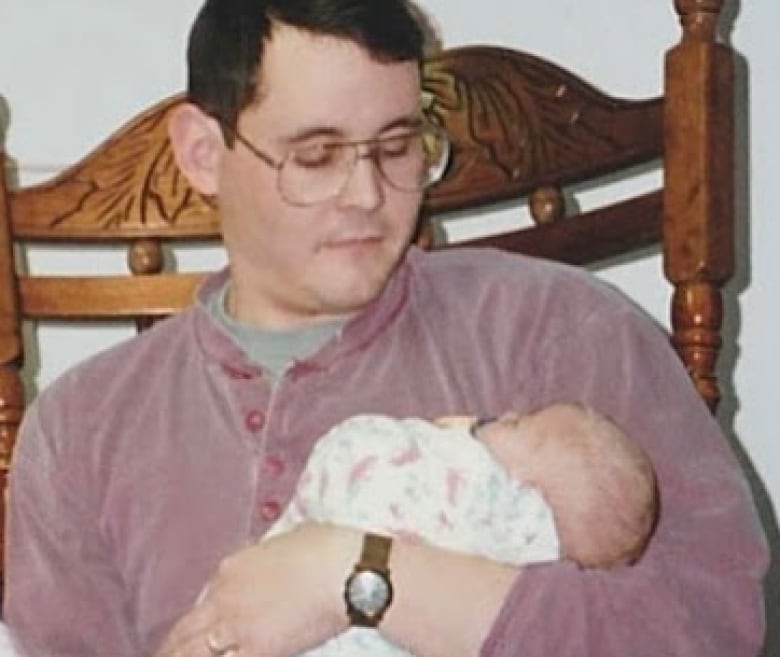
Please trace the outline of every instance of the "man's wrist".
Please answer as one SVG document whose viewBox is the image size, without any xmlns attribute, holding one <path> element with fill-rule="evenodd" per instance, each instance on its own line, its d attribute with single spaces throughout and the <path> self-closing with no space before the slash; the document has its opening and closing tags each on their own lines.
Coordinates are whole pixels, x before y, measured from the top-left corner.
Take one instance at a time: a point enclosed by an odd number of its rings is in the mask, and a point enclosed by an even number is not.
<svg viewBox="0 0 780 657">
<path fill-rule="evenodd" d="M 302 527 L 309 527 L 316 533 L 305 538 L 312 547 L 309 554 L 308 581 L 299 584 L 308 587 L 316 606 L 319 622 L 325 622 L 329 635 L 334 636 L 349 628 L 348 619 L 344 612 L 343 590 L 345 577 L 351 570 L 361 549 L 363 533 L 348 527 L 315 523 L 306 523 Z"/>
<path fill-rule="evenodd" d="M 393 540 L 389 537 L 367 532 L 363 537 L 360 555 L 346 581 L 344 588 L 344 596 L 347 616 L 352 626 L 377 627 L 393 600 L 393 588 L 390 576 L 389 563 Z"/>
</svg>

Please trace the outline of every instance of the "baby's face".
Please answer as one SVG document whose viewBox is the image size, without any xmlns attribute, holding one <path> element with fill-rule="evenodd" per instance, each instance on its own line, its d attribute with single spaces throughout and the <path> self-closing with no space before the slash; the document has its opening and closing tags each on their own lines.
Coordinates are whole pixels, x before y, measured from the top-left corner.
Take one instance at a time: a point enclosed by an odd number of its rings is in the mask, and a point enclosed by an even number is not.
<svg viewBox="0 0 780 657">
<path fill-rule="evenodd" d="M 499 441 L 509 439 L 515 440 L 522 437 L 532 431 L 535 420 L 533 414 L 521 415 L 515 412 L 508 412 L 496 418 L 477 418 L 471 423 L 470 431 L 474 437 L 486 442 Z"/>
<path fill-rule="evenodd" d="M 508 412 L 498 417 L 479 417 L 471 415 L 445 416 L 437 418 L 434 422 L 438 427 L 445 429 L 451 429 L 470 432 L 474 438 L 481 440 L 503 440 L 509 438 L 516 438 L 531 430 L 535 421 L 535 414 L 520 415 L 514 412 Z"/>
<path fill-rule="evenodd" d="M 493 420 L 478 420 L 473 424 L 472 434 L 486 442 L 509 440 L 532 443 L 536 447 L 543 447 L 548 450 L 564 447 L 570 449 L 577 446 L 580 437 L 586 437 L 592 433 L 591 421 L 585 408 L 576 404 L 567 404 L 561 403 L 551 405 L 531 413 L 519 414 L 515 412 L 508 412 Z"/>
<path fill-rule="evenodd" d="M 500 463 L 514 476 L 521 479 L 535 478 L 535 469 L 539 465 L 542 445 L 540 441 L 541 435 L 536 426 L 536 417 L 532 414 L 521 415 L 514 412 L 508 412 L 497 418 L 486 420 L 477 420 L 471 424 L 471 432 L 474 437 L 486 446 L 496 459 Z"/>
<path fill-rule="evenodd" d="M 449 416 L 437 419 L 436 424 L 442 428 L 470 432 L 473 437 L 487 447 L 497 461 L 503 465 L 510 473 L 518 478 L 530 481 L 537 481 L 553 466 L 559 455 L 558 450 L 561 441 L 549 439 L 554 435 L 563 434 L 567 420 L 566 413 L 554 412 L 545 410 L 523 414 L 511 411 L 494 418 L 479 418 L 475 416 Z"/>
</svg>

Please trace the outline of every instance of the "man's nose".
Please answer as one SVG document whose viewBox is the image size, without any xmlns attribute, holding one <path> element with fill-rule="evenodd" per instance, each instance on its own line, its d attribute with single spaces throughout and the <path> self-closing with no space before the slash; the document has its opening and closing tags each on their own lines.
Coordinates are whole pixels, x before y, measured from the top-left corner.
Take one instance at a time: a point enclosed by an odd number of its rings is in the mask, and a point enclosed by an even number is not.
<svg viewBox="0 0 780 657">
<path fill-rule="evenodd" d="M 365 210 L 373 210 L 380 206 L 384 200 L 384 180 L 378 164 L 372 153 L 368 151 L 363 153 L 357 153 L 354 165 L 344 186 L 339 195 L 339 204 L 346 207 L 353 207 Z"/>
</svg>

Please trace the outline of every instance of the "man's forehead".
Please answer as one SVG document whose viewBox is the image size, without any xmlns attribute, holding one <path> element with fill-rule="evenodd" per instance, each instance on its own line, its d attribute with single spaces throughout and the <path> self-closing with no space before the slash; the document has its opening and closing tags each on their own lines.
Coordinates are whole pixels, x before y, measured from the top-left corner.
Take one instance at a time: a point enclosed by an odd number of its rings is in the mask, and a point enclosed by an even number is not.
<svg viewBox="0 0 780 657">
<path fill-rule="evenodd" d="M 421 114 L 421 98 L 419 68 L 415 61 L 383 62 L 374 58 L 362 47 L 345 39 L 313 34 L 290 27 L 280 27 L 267 44 L 259 72 L 256 100 L 245 112 L 247 120 L 267 121 L 293 131 L 328 130 L 347 137 L 362 136 L 367 132 L 373 134 L 397 123 L 416 119 Z"/>
</svg>

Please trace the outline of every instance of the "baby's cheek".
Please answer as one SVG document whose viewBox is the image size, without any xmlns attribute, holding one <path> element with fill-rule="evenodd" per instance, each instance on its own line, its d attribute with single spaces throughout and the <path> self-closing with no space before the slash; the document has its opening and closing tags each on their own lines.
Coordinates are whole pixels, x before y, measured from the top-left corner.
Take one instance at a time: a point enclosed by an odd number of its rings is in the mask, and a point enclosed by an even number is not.
<svg viewBox="0 0 780 657">
<path fill-rule="evenodd" d="M 495 437 L 486 445 L 495 458 L 509 473 L 519 483 L 531 485 L 540 488 L 542 491 L 556 479 L 556 473 L 561 476 L 567 465 L 567 459 L 558 457 L 550 450 L 540 449 L 537 442 L 525 440 L 515 435 L 504 435 Z"/>
<path fill-rule="evenodd" d="M 527 467 L 528 461 L 523 450 L 512 437 L 501 431 L 485 431 L 479 433 L 478 440 L 486 447 L 493 457 L 507 470 L 512 474 L 519 473 Z"/>
</svg>

